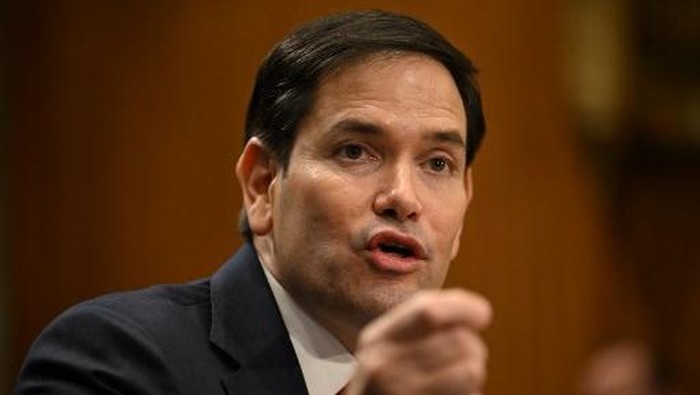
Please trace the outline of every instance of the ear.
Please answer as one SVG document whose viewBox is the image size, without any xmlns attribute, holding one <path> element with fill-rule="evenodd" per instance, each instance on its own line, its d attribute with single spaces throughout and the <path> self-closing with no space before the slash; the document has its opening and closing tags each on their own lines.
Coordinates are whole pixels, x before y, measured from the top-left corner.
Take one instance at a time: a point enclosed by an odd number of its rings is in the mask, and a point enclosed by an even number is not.
<svg viewBox="0 0 700 395">
<path fill-rule="evenodd" d="M 470 165 L 466 170 L 465 173 L 464 180 L 464 184 L 466 196 L 466 209 L 464 210 L 468 210 L 470 204 L 473 197 L 473 192 L 474 194 L 473 188 L 472 173 L 472 169 Z"/>
<path fill-rule="evenodd" d="M 473 196 L 473 187 L 472 174 L 471 167 L 468 167 L 465 172 L 464 180 L 464 184 L 466 200 L 465 215 L 468 210 Z M 462 224 L 459 229 L 454 239 L 451 254 L 452 261 L 457 255 L 459 251 L 461 236 L 463 229 L 464 224 Z"/>
<path fill-rule="evenodd" d="M 273 208 L 272 203 L 272 189 L 270 188 L 278 173 L 278 166 L 266 147 L 257 137 L 253 137 L 246 144 L 236 166 L 236 174 L 242 190 L 245 210 L 252 233 L 256 235 L 265 235 L 271 231 L 273 222 L 272 217 Z"/>
</svg>

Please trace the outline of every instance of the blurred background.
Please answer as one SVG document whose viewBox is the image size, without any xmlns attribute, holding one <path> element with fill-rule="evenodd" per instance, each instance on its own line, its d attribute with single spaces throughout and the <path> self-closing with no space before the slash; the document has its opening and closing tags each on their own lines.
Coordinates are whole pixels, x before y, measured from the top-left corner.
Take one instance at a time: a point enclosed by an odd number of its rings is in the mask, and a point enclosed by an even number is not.
<svg viewBox="0 0 700 395">
<path fill-rule="evenodd" d="M 467 216 L 462 252 L 453 265 L 447 285 L 472 288 L 489 296 L 497 313 L 487 337 L 491 351 L 487 391 L 490 395 L 631 394 L 700 394 L 700 138 L 700 3 L 694 0 L 613 0 L 295 1 L 271 0 L 203 1 L 85 1 L 11 1 L 2 3 L 0 55 L 0 390 L 9 393 L 29 344 L 52 318 L 76 302 L 109 292 L 208 276 L 242 243 L 235 227 L 241 200 L 232 169 L 240 150 L 244 113 L 257 66 L 271 46 L 294 26 L 316 16 L 352 9 L 380 8 L 413 15 L 433 25 L 477 63 L 489 130 L 475 165 L 476 196 Z"/>
</svg>

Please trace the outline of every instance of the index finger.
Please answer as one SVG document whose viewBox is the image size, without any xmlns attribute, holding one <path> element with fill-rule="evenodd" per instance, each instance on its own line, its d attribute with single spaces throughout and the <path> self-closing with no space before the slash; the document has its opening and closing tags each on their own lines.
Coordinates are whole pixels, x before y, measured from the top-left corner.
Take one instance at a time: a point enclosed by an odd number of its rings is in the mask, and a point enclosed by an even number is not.
<svg viewBox="0 0 700 395">
<path fill-rule="evenodd" d="M 461 289 L 452 289 L 450 290 L 424 291 L 417 294 L 403 303 L 390 310 L 367 326 L 363 332 L 361 341 L 365 343 L 371 342 L 375 339 L 390 337 L 397 339 L 413 338 L 422 336 L 430 332 L 457 325 L 462 325 L 475 330 L 483 330 L 489 325 L 492 315 L 492 309 L 490 304 L 482 295 Z"/>
</svg>

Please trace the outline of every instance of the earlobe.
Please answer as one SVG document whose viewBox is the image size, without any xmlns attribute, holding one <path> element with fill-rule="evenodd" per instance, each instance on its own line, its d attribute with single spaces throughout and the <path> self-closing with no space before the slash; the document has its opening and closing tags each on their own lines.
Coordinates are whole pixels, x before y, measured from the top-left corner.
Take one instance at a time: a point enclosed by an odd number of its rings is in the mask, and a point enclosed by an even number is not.
<svg viewBox="0 0 700 395">
<path fill-rule="evenodd" d="M 468 167 L 465 172 L 464 180 L 464 184 L 466 196 L 466 208 L 468 209 L 469 206 L 473 197 L 473 189 L 472 172 L 472 168 Z"/>
<path fill-rule="evenodd" d="M 242 189 L 245 210 L 251 230 L 256 235 L 264 235 L 270 232 L 272 228 L 272 191 L 271 186 L 277 174 L 277 165 L 268 150 L 258 138 L 253 137 L 246 144 L 236 166 L 236 175 Z"/>
<path fill-rule="evenodd" d="M 461 242 L 461 236 L 463 229 L 463 224 L 459 229 L 453 241 L 451 255 L 450 260 L 454 260 L 458 254 Z"/>
</svg>

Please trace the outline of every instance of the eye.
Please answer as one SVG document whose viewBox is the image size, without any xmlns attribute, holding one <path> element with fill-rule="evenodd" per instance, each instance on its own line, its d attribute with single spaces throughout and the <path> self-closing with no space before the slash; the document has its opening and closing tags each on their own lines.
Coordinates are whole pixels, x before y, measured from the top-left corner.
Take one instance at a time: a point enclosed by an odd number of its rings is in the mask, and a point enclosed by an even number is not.
<svg viewBox="0 0 700 395">
<path fill-rule="evenodd" d="M 366 154 L 366 150 L 361 146 L 357 144 L 348 144 L 340 148 L 340 155 L 348 159 L 353 160 L 357 160 L 361 159 L 364 154 Z"/>
<path fill-rule="evenodd" d="M 338 148 L 335 154 L 341 161 L 350 162 L 366 162 L 371 161 L 377 159 L 377 156 L 369 148 L 362 144 L 354 143 L 348 143 L 344 144 Z"/>
<path fill-rule="evenodd" d="M 425 168 L 429 171 L 433 173 L 441 174 L 452 173 L 456 167 L 450 159 L 444 156 L 436 156 L 428 159 L 424 164 Z"/>
<path fill-rule="evenodd" d="M 429 165 L 431 170 L 438 172 L 442 172 L 447 166 L 447 162 L 442 158 L 437 157 L 439 158 L 433 158 L 429 160 Z"/>
</svg>

